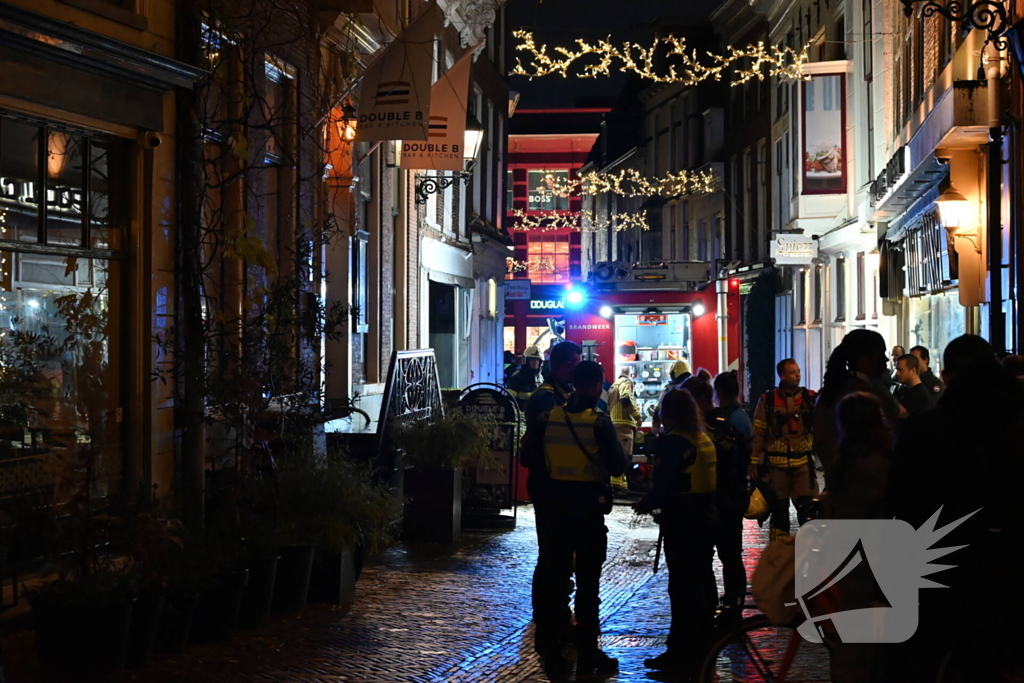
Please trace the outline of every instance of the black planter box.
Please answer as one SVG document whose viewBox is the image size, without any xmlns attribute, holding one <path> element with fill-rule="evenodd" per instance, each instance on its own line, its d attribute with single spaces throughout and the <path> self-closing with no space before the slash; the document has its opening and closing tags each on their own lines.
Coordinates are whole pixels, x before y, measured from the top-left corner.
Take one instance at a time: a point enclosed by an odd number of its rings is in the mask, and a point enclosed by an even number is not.
<svg viewBox="0 0 1024 683">
<path fill-rule="evenodd" d="M 462 494 L 462 469 L 449 470 L 410 468 L 404 472 L 404 493 L 408 500 L 404 513 L 404 532 L 407 539 L 451 543 L 459 540 L 461 536 Z"/>
</svg>

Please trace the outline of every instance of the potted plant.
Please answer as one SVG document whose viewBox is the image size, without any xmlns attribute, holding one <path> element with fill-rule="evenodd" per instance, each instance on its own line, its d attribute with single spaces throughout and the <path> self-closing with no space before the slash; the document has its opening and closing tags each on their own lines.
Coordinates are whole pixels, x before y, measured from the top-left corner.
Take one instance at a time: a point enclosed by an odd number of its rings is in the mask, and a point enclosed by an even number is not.
<svg viewBox="0 0 1024 683">
<path fill-rule="evenodd" d="M 54 579 L 28 594 L 35 622 L 37 655 L 43 671 L 71 671 L 90 676 L 118 675 L 124 668 L 135 595 L 133 591 L 131 565 L 118 553 L 117 542 L 123 538 L 123 520 L 110 512 L 103 502 L 94 498 L 88 485 L 79 488 L 59 510 L 49 508 L 57 516 L 60 545 L 68 551 L 58 556 Z"/>
<path fill-rule="evenodd" d="M 496 424 L 493 419 L 456 408 L 439 417 L 394 423 L 391 428 L 393 443 L 402 450 L 405 467 L 405 495 L 409 502 L 405 516 L 405 533 L 408 538 L 450 542 L 458 540 L 461 533 L 461 467 L 468 465 L 497 467 L 490 448 Z"/>
<path fill-rule="evenodd" d="M 392 541 L 401 512 L 400 503 L 382 482 L 377 480 L 370 465 L 354 462 L 342 448 L 331 448 L 328 452 L 325 467 L 322 535 L 317 541 L 317 551 L 311 583 L 310 598 L 335 603 L 348 603 L 354 598 L 355 582 L 359 574 L 364 553 L 373 554 Z"/>
</svg>

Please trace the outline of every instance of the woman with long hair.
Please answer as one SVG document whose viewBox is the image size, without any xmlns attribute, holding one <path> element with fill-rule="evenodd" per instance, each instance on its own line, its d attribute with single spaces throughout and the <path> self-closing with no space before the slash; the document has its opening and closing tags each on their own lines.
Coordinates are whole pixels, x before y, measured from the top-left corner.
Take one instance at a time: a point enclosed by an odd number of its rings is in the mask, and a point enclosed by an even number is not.
<svg viewBox="0 0 1024 683">
<path fill-rule="evenodd" d="M 671 623 L 665 654 L 644 661 L 649 668 L 687 675 L 698 671 L 712 634 L 714 601 L 717 596 L 712 565 L 717 517 L 716 502 L 717 480 L 715 446 L 706 432 L 702 413 L 690 390 L 680 389 L 666 393 L 662 406 L 662 418 L 666 432 L 657 441 L 652 490 L 633 507 L 640 513 L 658 513 L 669 572 L 669 594 L 671 606 Z"/>
<path fill-rule="evenodd" d="M 884 376 L 887 370 L 886 342 L 878 332 L 866 329 L 856 329 L 847 334 L 833 351 L 827 363 L 822 388 L 819 393 L 813 416 L 814 448 L 827 472 L 836 457 L 837 439 L 835 420 L 835 407 L 842 397 L 860 391 L 872 394 L 879 400 L 886 418 L 890 423 L 894 423 L 898 415 L 898 406 L 884 384 Z"/>
</svg>

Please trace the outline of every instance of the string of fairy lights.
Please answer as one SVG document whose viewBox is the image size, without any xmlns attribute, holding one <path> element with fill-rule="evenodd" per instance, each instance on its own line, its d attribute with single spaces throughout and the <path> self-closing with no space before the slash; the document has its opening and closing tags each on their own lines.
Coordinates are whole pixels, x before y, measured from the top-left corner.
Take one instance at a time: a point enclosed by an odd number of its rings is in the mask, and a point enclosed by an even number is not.
<svg viewBox="0 0 1024 683">
<path fill-rule="evenodd" d="M 551 272 L 555 270 L 555 262 L 553 258 L 548 256 L 539 256 L 524 260 L 518 260 L 511 257 L 506 257 L 506 262 L 507 272 L 514 273 L 530 270 L 545 272 Z"/>
<path fill-rule="evenodd" d="M 686 195 L 696 195 L 713 192 L 718 181 L 716 174 L 711 170 L 670 172 L 660 178 L 646 178 L 636 169 L 629 168 L 614 172 L 588 172 L 575 179 L 561 178 L 552 175 L 545 177 L 545 185 L 535 189 L 535 193 L 565 196 L 570 194 L 589 195 L 597 195 L 609 193 L 627 197 L 650 197 L 659 196 L 668 198 Z"/>
<path fill-rule="evenodd" d="M 592 211 L 586 210 L 579 212 L 566 212 L 554 210 L 540 213 L 528 213 L 521 209 L 514 209 L 512 213 L 517 220 L 512 228 L 516 230 L 526 230 L 540 232 L 548 232 L 568 229 L 581 232 L 602 232 L 610 227 L 617 231 L 632 229 L 649 230 L 646 211 L 618 214 L 613 219 L 599 218 Z"/>
<path fill-rule="evenodd" d="M 626 40 L 619 48 L 608 39 L 591 43 L 581 38 L 575 39 L 576 49 L 556 45 L 549 53 L 547 45 L 537 45 L 532 32 L 520 30 L 512 33 L 521 42 L 513 49 L 530 54 L 528 69 L 517 56 L 517 63 L 511 74 L 532 78 L 553 75 L 565 77 L 592 78 L 611 75 L 612 68 L 618 62 L 620 72 L 636 74 L 643 78 L 659 83 L 676 83 L 691 87 L 707 80 L 722 81 L 728 72 L 731 76 L 730 84 L 736 86 L 754 79 L 761 80 L 772 77 L 794 80 L 810 80 L 804 67 L 808 62 L 811 43 L 806 44 L 799 52 L 790 47 L 780 47 L 760 42 L 739 48 L 728 46 L 724 55 L 706 51 L 701 56 L 697 49 L 687 47 L 686 39 L 672 36 L 654 39 L 649 48 Z M 675 60 L 661 73 L 655 69 L 655 57 L 666 46 L 668 58 Z M 580 60 L 590 57 L 596 59 L 577 64 Z"/>
</svg>

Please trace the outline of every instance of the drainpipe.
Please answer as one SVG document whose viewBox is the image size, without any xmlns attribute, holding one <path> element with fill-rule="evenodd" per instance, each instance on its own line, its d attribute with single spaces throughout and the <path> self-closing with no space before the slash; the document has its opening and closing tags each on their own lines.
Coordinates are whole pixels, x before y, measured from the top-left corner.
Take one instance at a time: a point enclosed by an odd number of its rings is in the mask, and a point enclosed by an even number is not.
<svg viewBox="0 0 1024 683">
<path fill-rule="evenodd" d="M 728 356 L 728 285 L 729 281 L 724 271 L 716 281 L 717 307 L 718 348 L 719 364 L 719 372 L 724 372 L 728 370 L 729 361 Z"/>
<path fill-rule="evenodd" d="M 1005 320 L 1002 308 L 1002 250 L 1001 195 L 1003 129 L 1001 119 L 1000 92 L 1000 52 L 993 47 L 989 47 L 986 71 L 990 137 L 987 153 L 987 222 L 989 282 L 989 312 L 990 320 L 989 341 L 995 351 L 1005 351 Z"/>
</svg>

